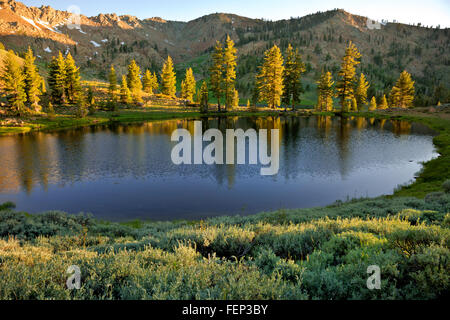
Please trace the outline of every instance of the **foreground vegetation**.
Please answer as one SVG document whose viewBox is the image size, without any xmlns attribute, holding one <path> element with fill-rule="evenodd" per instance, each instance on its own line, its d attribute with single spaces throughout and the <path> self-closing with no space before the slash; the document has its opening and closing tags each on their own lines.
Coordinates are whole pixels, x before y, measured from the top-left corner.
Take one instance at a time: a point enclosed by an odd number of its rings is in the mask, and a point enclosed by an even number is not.
<svg viewBox="0 0 450 320">
<path fill-rule="evenodd" d="M 280 211 L 244 217 L 223 217 L 191 222 L 135 222 L 123 224 L 99 222 L 83 215 L 74 216 L 58 212 L 49 212 L 31 216 L 14 210 L 7 204 L 0 209 L 0 299 L 425 299 L 448 298 L 450 285 L 450 182 L 446 183 L 444 192 L 431 194 L 423 200 L 405 197 L 390 199 L 384 198 L 357 200 L 346 203 L 339 202 L 329 207 Z M 378 265 L 381 269 L 381 290 L 369 290 L 366 285 L 368 265 Z M 67 267 L 77 265 L 81 271 L 81 288 L 77 290 L 66 289 Z"/>
<path fill-rule="evenodd" d="M 245 217 L 221 217 L 201 221 L 112 223 L 97 221 L 85 215 L 74 216 L 59 212 L 50 212 L 34 215 L 14 211 L 11 204 L 0 205 L 0 299 L 425 299 L 448 298 L 450 285 L 449 240 L 450 214 L 450 181 L 443 183 L 450 175 L 450 125 L 446 114 L 428 114 L 423 112 L 386 111 L 382 112 L 348 113 L 343 116 L 361 116 L 396 119 L 422 122 L 440 133 L 434 138 L 440 157 L 427 163 L 414 184 L 400 188 L 393 197 L 356 200 L 346 203 L 338 202 L 330 207 L 280 211 Z M 100 112 L 81 120 L 63 115 L 37 124 L 50 128 L 116 121 L 135 121 L 165 119 L 172 117 L 199 117 L 200 113 L 178 108 L 173 110 L 129 110 L 116 114 L 112 112 Z M 381 290 L 368 290 L 366 284 L 368 275 L 366 271 L 369 265 L 380 265 L 382 283 Z M 66 289 L 67 268 L 72 265 L 81 267 L 81 290 Z M 259 112 L 236 112 L 237 115 L 266 115 L 271 113 Z M 87 121 L 78 124 L 71 121 Z M 424 198 L 404 197 L 411 195 Z"/>
<path fill-rule="evenodd" d="M 386 97 L 372 98 L 368 113 L 362 111 L 367 102 L 367 81 L 362 73 L 357 87 L 348 88 L 356 79 L 355 67 L 359 52 L 350 44 L 343 62 L 341 80 L 337 85 L 341 107 L 339 115 L 390 118 L 422 122 L 440 133 L 434 140 L 441 157 L 425 164 L 422 172 L 412 185 L 400 188 L 393 197 L 357 200 L 321 208 L 279 211 L 246 217 L 224 217 L 188 222 L 135 222 L 123 224 L 96 221 L 85 215 L 73 216 L 60 212 L 50 212 L 34 215 L 15 211 L 12 204 L 0 205 L 0 299 L 425 299 L 448 298 L 450 285 L 449 243 L 450 211 L 450 182 L 444 180 L 450 178 L 450 118 L 388 110 Z M 167 108 L 153 105 L 147 109 L 141 95 L 152 95 L 157 83 L 156 75 L 146 72 L 143 93 L 139 67 L 132 61 L 119 89 L 114 68 L 110 71 L 110 86 L 105 90 L 107 98 L 96 101 L 91 88 L 85 97 L 78 70 L 70 56 L 64 59 L 61 54 L 53 60 L 49 79 L 50 95 L 44 114 L 39 111 L 39 86 L 45 87 L 33 66 L 34 58 L 30 50 L 25 63 L 28 67 L 28 76 L 22 75 L 21 67 L 10 52 L 9 77 L 4 82 L 9 84 L 8 103 L 14 106 L 19 116 L 17 124 L 0 127 L 0 135 L 42 130 L 52 130 L 98 124 L 221 115 L 208 109 L 209 94 L 206 82 L 202 83 L 200 94 L 196 92 L 192 69 L 188 69 L 182 85 L 182 99 L 192 100 L 195 93 L 200 108 Z M 298 54 L 291 47 L 291 69 L 289 78 L 284 69 L 280 50 L 275 46 L 267 52 L 265 63 L 258 79 L 259 99 L 267 102 L 274 111 L 261 111 L 249 104 L 245 111 L 237 111 L 239 96 L 234 86 L 236 53 L 231 40 L 227 39 L 223 55 L 220 43 L 216 46 L 217 76 L 212 85 L 219 111 L 221 98 L 225 99 L 226 116 L 240 115 L 257 116 L 282 114 L 297 116 L 299 111 L 287 113 L 277 107 L 283 99 L 286 105 L 295 105 L 294 97 L 301 94 L 300 77 L 303 68 Z M 302 111 L 308 114 L 336 115 L 333 105 L 334 90 L 331 72 L 324 71 L 319 84 L 319 93 L 316 111 Z M 413 82 L 405 71 L 392 90 L 389 105 L 404 108 L 411 106 L 414 97 Z M 163 94 L 177 103 L 175 74 L 170 56 L 164 65 L 160 88 Z M 381 290 L 369 290 L 366 285 L 367 269 L 371 265 L 380 265 L 382 282 Z M 67 267 L 77 265 L 81 271 L 82 286 L 78 291 L 66 289 Z M 283 79 L 292 79 L 291 94 L 283 97 Z M 19 83 L 22 76 L 30 81 L 28 88 Z M 264 75 L 277 74 L 276 79 L 269 79 Z M 53 108 L 52 101 L 57 107 L 57 114 Z M 225 64 L 231 70 L 223 70 Z"/>
</svg>

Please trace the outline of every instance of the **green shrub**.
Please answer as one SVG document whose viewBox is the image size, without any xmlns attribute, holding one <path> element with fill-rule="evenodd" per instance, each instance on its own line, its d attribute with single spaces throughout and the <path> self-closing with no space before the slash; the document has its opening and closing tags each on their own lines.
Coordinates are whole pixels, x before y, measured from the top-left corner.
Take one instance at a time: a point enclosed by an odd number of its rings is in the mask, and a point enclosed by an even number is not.
<svg viewBox="0 0 450 320">
<path fill-rule="evenodd" d="M 447 213 L 444 218 L 442 223 L 443 227 L 445 227 L 449 228 L 450 226 L 450 213 Z"/>
<path fill-rule="evenodd" d="M 68 215 L 67 213 L 56 211 L 51 211 L 36 215 L 31 216 L 24 213 L 7 210 L 8 211 L 0 211 L 0 238 L 3 238 L 12 236 L 24 239 L 32 239 L 41 236 L 66 235 L 71 234 L 80 234 L 83 232 L 83 228 L 87 228 L 92 225 L 93 221 L 90 217 L 82 214 L 78 215 Z"/>
<path fill-rule="evenodd" d="M 0 204 L 0 211 L 9 209 L 13 209 L 17 206 L 12 202 L 6 202 L 2 204 Z"/>
<path fill-rule="evenodd" d="M 450 193 L 450 180 L 446 180 L 443 184 L 442 186 L 444 190 L 444 192 L 449 193 Z"/>
<path fill-rule="evenodd" d="M 427 203 L 439 201 L 445 194 L 446 193 L 442 192 L 438 191 L 440 192 L 434 192 L 430 193 L 425 196 L 425 202 L 429 202 Z"/>
<path fill-rule="evenodd" d="M 410 198 L 383 198 L 352 201 L 323 208 L 289 210 L 242 217 L 216 217 L 204 221 L 150 222 L 123 224 L 98 222 L 85 215 L 76 216 L 54 211 L 36 215 L 16 212 L 8 208 L 0 210 L 0 299 L 445 299 L 450 289 L 449 277 L 450 233 L 450 195 L 442 193 L 430 196 L 425 200 Z M 82 288 L 70 291 L 65 288 L 66 271 L 69 265 L 78 265 L 82 272 Z M 368 265 L 380 265 L 382 290 L 369 290 L 366 285 Z"/>
</svg>

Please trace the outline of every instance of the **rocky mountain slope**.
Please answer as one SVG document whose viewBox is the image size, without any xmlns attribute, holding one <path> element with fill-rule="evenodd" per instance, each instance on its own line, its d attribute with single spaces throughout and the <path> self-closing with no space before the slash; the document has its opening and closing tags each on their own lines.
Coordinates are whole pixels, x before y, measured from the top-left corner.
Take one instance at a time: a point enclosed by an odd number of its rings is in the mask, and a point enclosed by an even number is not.
<svg viewBox="0 0 450 320">
<path fill-rule="evenodd" d="M 13 0 L 0 0 L 0 40 L 7 48 L 20 52 L 31 46 L 43 66 L 59 51 L 66 53 L 71 52 L 85 72 L 96 78 L 104 79 L 106 70 L 112 62 L 120 72 L 125 72 L 125 66 L 133 58 L 143 67 L 158 71 L 163 60 L 168 54 L 172 56 L 180 69 L 188 64 L 193 66 L 197 78 L 205 77 L 209 60 L 208 55 L 216 40 L 223 40 L 228 33 L 236 42 L 239 54 L 238 88 L 245 97 L 251 94 L 252 80 L 265 50 L 275 43 L 284 48 L 290 43 L 299 48 L 308 67 L 306 83 L 313 83 L 322 67 L 337 72 L 346 44 L 350 40 L 356 43 L 363 56 L 359 71 L 367 73 L 373 84 L 371 94 L 379 94 L 387 90 L 402 70 L 407 69 L 417 79 L 418 93 L 431 96 L 442 87 L 446 88 L 450 82 L 450 30 L 391 23 L 371 25 L 366 17 L 356 16 L 341 10 L 328 11 L 289 20 L 269 21 L 247 18 L 231 14 L 216 13 L 187 22 L 167 21 L 160 18 L 139 19 L 128 15 L 103 14 L 93 17 L 79 16 L 79 27 L 70 24 L 77 21 L 70 12 L 56 10 L 48 6 L 30 7 Z"/>
</svg>

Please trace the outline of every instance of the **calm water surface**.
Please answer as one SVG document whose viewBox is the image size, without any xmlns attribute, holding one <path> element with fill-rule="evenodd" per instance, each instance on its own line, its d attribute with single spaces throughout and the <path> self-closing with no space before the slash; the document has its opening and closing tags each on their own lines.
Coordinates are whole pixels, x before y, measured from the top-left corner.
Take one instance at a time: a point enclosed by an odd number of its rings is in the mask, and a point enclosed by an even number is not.
<svg viewBox="0 0 450 320">
<path fill-rule="evenodd" d="M 433 132 L 422 125 L 399 121 L 379 120 L 358 118 L 350 119 L 323 117 L 293 118 L 289 117 L 247 118 L 202 118 L 204 130 L 218 127 L 223 133 L 228 128 L 280 129 L 280 170 L 276 176 L 260 176 L 260 165 L 173 165 L 170 156 L 174 143 L 170 141 L 171 133 L 177 128 L 185 128 L 193 132 L 193 120 L 175 120 L 128 125 L 101 126 L 50 133 L 38 133 L 18 136 L 0 137 L 0 202 L 14 201 L 18 209 L 33 213 L 56 209 L 72 213 L 91 212 L 96 218 L 112 220 L 153 219 L 161 220 L 198 218 L 226 214 L 249 214 L 283 208 L 309 207 L 329 204 L 335 201 L 356 197 L 376 196 L 391 193 L 398 185 L 410 182 L 421 168 L 421 163 L 437 156 L 432 143 Z"/>
</svg>

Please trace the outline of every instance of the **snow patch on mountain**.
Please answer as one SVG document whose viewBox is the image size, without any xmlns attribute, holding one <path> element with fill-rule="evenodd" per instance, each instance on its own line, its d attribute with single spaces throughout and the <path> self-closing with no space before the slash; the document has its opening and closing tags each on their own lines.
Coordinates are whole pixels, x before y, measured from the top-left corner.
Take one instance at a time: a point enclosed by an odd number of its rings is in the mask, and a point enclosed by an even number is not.
<svg viewBox="0 0 450 320">
<path fill-rule="evenodd" d="M 61 32 L 57 30 L 52 28 L 49 24 L 49 23 L 44 21 L 38 20 L 37 23 L 49 30 L 56 33 L 61 33 Z"/>
<path fill-rule="evenodd" d="M 101 45 L 96 42 L 92 40 L 90 41 L 91 43 L 92 44 L 96 47 L 101 47 Z"/>
<path fill-rule="evenodd" d="M 21 16 L 22 19 L 26 21 L 37 29 L 41 31 L 42 29 L 38 27 L 34 21 L 30 19 L 23 16 Z"/>
</svg>

